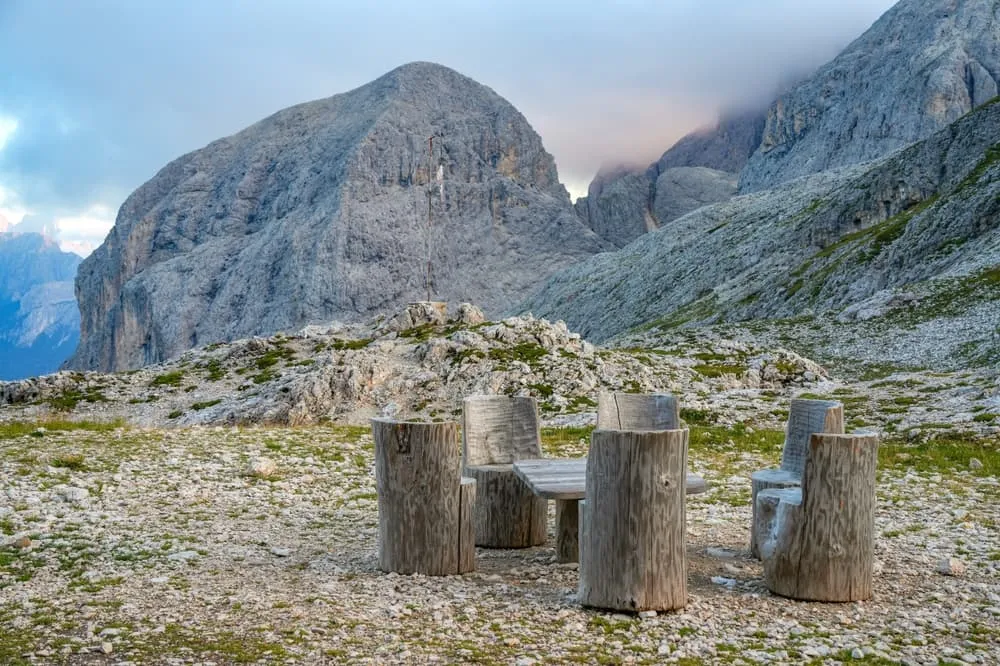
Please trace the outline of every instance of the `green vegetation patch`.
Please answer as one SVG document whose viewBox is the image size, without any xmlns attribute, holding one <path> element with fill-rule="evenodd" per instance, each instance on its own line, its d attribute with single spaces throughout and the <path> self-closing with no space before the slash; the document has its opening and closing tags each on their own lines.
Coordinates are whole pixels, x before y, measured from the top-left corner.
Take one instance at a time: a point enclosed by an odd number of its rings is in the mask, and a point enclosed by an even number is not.
<svg viewBox="0 0 1000 666">
<path fill-rule="evenodd" d="M 942 432 L 937 433 L 925 442 L 914 444 L 898 439 L 883 441 L 879 450 L 879 465 L 928 472 L 946 472 L 953 469 L 969 470 L 970 459 L 976 458 L 983 464 L 982 469 L 971 472 L 978 476 L 1000 476 L 1000 441 L 976 439 L 969 435 L 958 432 Z M 927 429 L 929 424 L 921 424 L 922 428 Z"/>
<path fill-rule="evenodd" d="M 544 347 L 535 343 L 526 342 L 507 347 L 499 347 L 491 349 L 488 354 L 489 358 L 496 361 L 505 362 L 522 362 L 530 366 L 536 363 L 549 353 Z"/>
<path fill-rule="evenodd" d="M 158 387 L 162 386 L 177 387 L 181 385 L 185 374 L 183 370 L 177 370 L 175 371 L 169 372 L 156 376 L 150 383 L 150 387 Z"/>
<path fill-rule="evenodd" d="M 25 436 L 44 436 L 45 432 L 53 431 L 60 432 L 81 430 L 95 432 L 109 432 L 125 427 L 124 421 L 118 420 L 103 422 L 56 420 L 46 420 L 31 422 L 15 421 L 0 423 L 0 440 L 16 439 Z"/>
<path fill-rule="evenodd" d="M 193 403 L 190 408 L 196 411 L 202 410 L 216 405 L 221 403 L 223 399 L 213 399 L 213 400 L 198 402 Z"/>
<path fill-rule="evenodd" d="M 335 338 L 329 344 L 330 348 L 340 351 L 362 349 L 366 347 L 372 342 L 372 338 L 352 339 L 347 339 Z"/>
</svg>

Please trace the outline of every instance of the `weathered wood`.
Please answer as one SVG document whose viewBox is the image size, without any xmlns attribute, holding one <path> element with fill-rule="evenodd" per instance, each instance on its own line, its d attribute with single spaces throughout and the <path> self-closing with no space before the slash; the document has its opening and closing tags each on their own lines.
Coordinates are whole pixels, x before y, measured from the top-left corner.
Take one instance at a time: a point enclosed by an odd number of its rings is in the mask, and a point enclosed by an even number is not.
<svg viewBox="0 0 1000 666">
<path fill-rule="evenodd" d="M 761 553 L 766 585 L 776 594 L 797 599 L 821 601 L 854 601 L 868 599 L 872 595 L 874 549 L 875 484 L 878 442 L 875 435 L 813 434 L 810 439 L 801 488 L 762 491 L 757 498 Z"/>
<path fill-rule="evenodd" d="M 551 458 L 521 460 L 513 464 L 514 470 L 537 495 L 550 499 L 560 500 L 571 499 L 584 499 L 586 490 L 586 478 L 587 458 Z M 693 473 L 686 473 L 686 494 L 704 493 L 707 489 L 707 484 L 703 478 Z"/>
<path fill-rule="evenodd" d="M 556 521 L 557 545 L 556 549 L 557 561 L 561 563 L 575 562 L 579 561 L 579 512 L 578 508 L 579 500 L 556 500 Z"/>
<path fill-rule="evenodd" d="M 794 488 L 800 485 L 810 438 L 813 433 L 823 433 L 842 434 L 844 430 L 843 405 L 837 401 L 795 398 L 791 400 L 782 453 L 782 461 L 780 469 L 759 470 L 751 474 L 751 507 L 752 511 L 750 543 L 750 552 L 753 557 L 759 558 L 759 540 L 757 530 L 757 498 L 760 492 L 766 489 Z"/>
<path fill-rule="evenodd" d="M 547 509 L 545 500 L 535 496 L 513 471 L 510 463 L 523 458 L 537 458 L 541 455 L 540 429 L 535 398 L 522 396 L 480 395 L 463 399 L 462 465 L 465 474 L 479 481 L 475 514 L 476 542 L 478 546 L 501 548 L 520 548 L 540 545 L 545 542 L 547 527 Z"/>
<path fill-rule="evenodd" d="M 373 419 L 372 427 L 375 444 L 376 480 L 379 514 L 378 551 L 380 569 L 406 574 L 449 575 L 475 570 L 474 548 L 469 535 L 473 534 L 472 514 L 475 503 L 475 481 L 462 479 L 459 473 L 458 427 L 456 423 L 421 423 L 399 422 L 386 419 Z"/>
<path fill-rule="evenodd" d="M 474 519 L 477 494 L 477 483 L 475 479 L 462 476 L 460 484 L 460 514 L 459 525 L 458 562 L 459 566 L 458 573 L 465 573 L 475 571 L 476 567 L 475 532 Z"/>
<path fill-rule="evenodd" d="M 601 430 L 594 431 L 589 452 L 586 479 L 585 539 L 579 544 L 582 554 L 578 599 L 582 605 L 624 611 L 663 610 L 681 608 L 687 603 L 685 533 L 686 529 L 685 494 L 688 443 L 688 429 L 646 432 Z"/>
<path fill-rule="evenodd" d="M 597 429 L 638 431 L 645 430 L 671 430 L 680 428 L 679 405 L 677 400 L 673 395 L 661 393 L 637 394 L 616 392 L 614 393 L 600 393 L 598 397 Z"/>
<path fill-rule="evenodd" d="M 463 400 L 463 427 L 462 432 L 463 450 L 463 465 L 485 465 L 509 463 L 522 459 L 541 457 L 540 430 L 536 399 L 526 396 L 478 395 L 467 397 Z"/>
<path fill-rule="evenodd" d="M 465 475 L 476 480 L 478 498 L 474 514 L 475 536 L 475 545 L 497 548 L 521 548 L 544 544 L 547 536 L 547 500 L 536 495 L 515 473 L 510 464 L 493 465 L 467 465 L 463 470 Z"/>
</svg>

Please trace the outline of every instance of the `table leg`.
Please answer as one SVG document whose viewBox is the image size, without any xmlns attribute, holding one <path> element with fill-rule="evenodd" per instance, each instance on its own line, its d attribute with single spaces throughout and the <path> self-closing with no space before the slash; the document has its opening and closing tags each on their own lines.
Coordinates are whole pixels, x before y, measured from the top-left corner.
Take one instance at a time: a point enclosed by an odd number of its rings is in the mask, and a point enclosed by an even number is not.
<svg viewBox="0 0 1000 666">
<path fill-rule="evenodd" d="M 557 561 L 562 563 L 579 561 L 579 535 L 578 500 L 556 500 L 557 520 L 557 530 L 556 541 Z"/>
</svg>

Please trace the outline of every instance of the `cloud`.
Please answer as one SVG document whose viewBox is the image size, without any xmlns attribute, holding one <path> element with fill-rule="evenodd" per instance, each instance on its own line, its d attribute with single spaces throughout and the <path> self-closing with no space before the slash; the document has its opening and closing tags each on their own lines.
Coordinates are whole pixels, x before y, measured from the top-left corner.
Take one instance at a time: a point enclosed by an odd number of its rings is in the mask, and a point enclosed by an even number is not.
<svg viewBox="0 0 1000 666">
<path fill-rule="evenodd" d="M 712 122 L 720 108 L 766 103 L 782 83 L 827 61 L 893 3 L 888 0 L 761 0 L 757 2 L 705 0 L 595 2 L 516 0 L 501 3 L 442 0 L 351 3 L 322 0 L 215 0 L 60 2 L 53 0 L 0 0 L 0 118 L 17 118 L 16 131 L 7 132 L 0 156 L 0 184 L 17 193 L 23 207 L 50 218 L 86 216 L 96 203 L 114 210 L 126 195 L 172 159 L 290 105 L 352 89 L 407 61 L 428 60 L 444 63 L 494 88 L 523 111 L 556 158 L 564 182 L 585 184 L 603 162 L 651 162 L 680 136 L 697 126 Z"/>
</svg>

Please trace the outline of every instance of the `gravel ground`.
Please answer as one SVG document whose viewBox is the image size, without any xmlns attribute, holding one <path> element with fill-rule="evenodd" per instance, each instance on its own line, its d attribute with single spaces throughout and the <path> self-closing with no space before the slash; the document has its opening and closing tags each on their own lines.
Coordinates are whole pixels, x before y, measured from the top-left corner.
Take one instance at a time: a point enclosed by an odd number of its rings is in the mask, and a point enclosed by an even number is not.
<svg viewBox="0 0 1000 666">
<path fill-rule="evenodd" d="M 681 611 L 643 618 L 585 610 L 575 603 L 576 568 L 554 563 L 554 537 L 543 547 L 515 551 L 479 549 L 477 573 L 441 578 L 384 574 L 376 568 L 377 505 L 369 429 L 335 426 L 304 429 L 199 427 L 173 430 L 46 431 L 0 440 L 0 664 L 457 663 L 533 664 L 538 663 L 1000 663 L 1000 486 L 989 459 L 985 469 L 913 467 L 902 453 L 879 469 L 875 595 L 868 603 L 809 604 L 771 596 L 764 587 L 759 563 L 748 558 L 749 471 L 773 464 L 779 453 L 704 446 L 693 437 L 690 459 L 712 488 L 688 501 L 689 605 Z M 584 454 L 585 441 L 547 448 L 550 455 Z M 936 572 L 943 558 L 954 558 L 952 576 Z M 268 479 L 249 470 L 268 470 L 262 456 L 276 464 Z"/>
</svg>

